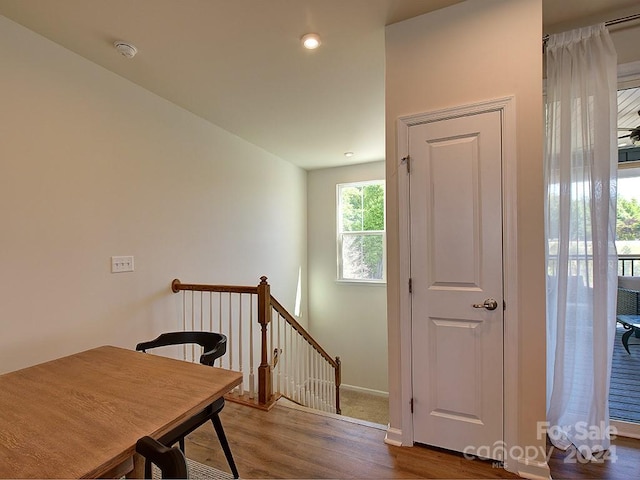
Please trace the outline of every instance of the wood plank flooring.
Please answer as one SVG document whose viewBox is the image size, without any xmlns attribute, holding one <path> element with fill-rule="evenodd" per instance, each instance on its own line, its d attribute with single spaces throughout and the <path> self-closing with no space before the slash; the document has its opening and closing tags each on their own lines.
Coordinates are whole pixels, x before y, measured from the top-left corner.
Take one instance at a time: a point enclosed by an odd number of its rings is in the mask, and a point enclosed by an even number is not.
<svg viewBox="0 0 640 480">
<path fill-rule="evenodd" d="M 241 477 L 247 479 L 291 479 L 295 478 L 324 479 L 458 478 L 519 478 L 500 468 L 494 468 L 491 462 L 465 459 L 462 455 L 442 450 L 423 447 L 395 447 L 384 444 L 385 430 L 278 405 L 267 412 L 227 402 L 221 416 Z M 569 453 L 553 450 L 550 464 L 553 478 L 587 478 L 620 479 L 638 478 L 640 459 L 640 440 L 621 439 L 616 440 L 617 461 L 598 464 L 583 464 Z M 229 470 L 211 425 L 205 425 L 187 437 L 186 452 L 189 458 L 225 471 Z"/>
<path fill-rule="evenodd" d="M 621 336 L 625 331 L 622 326 L 618 326 L 614 346 L 609 400 L 610 404 L 610 418 L 640 424 L 640 340 L 632 336 L 629 343 L 630 354 L 626 352 L 621 342 Z"/>
<path fill-rule="evenodd" d="M 564 452 L 554 448 L 549 463 L 553 479 L 597 479 L 620 480 L 636 479 L 640 477 L 640 440 L 620 437 L 613 441 L 612 449 L 606 454 L 606 460 L 589 462 L 577 455 L 573 447 Z"/>
</svg>

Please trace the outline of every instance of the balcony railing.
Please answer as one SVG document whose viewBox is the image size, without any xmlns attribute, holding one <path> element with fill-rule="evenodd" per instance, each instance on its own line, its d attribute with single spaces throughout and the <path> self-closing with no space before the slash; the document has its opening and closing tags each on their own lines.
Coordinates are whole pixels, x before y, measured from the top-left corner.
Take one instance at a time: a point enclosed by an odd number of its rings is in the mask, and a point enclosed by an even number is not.
<svg viewBox="0 0 640 480">
<path fill-rule="evenodd" d="M 632 255 L 618 254 L 618 276 L 640 276 L 640 255 Z"/>
<path fill-rule="evenodd" d="M 581 277 L 585 286 L 593 286 L 593 260 L 592 256 L 575 255 L 569 256 L 569 261 L 567 266 L 569 275 L 574 276 Z M 618 276 L 640 276 L 640 255 L 636 254 L 618 254 Z M 558 273 L 557 257 L 550 257 L 548 261 L 547 270 L 547 275 L 555 277 Z"/>
</svg>

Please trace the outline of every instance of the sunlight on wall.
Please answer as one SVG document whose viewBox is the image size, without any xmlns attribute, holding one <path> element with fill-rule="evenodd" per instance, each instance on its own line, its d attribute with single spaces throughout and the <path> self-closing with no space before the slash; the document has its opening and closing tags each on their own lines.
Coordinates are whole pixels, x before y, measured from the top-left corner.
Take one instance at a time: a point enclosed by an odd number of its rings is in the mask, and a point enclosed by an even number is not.
<svg viewBox="0 0 640 480">
<path fill-rule="evenodd" d="M 301 296 L 302 284 L 301 286 L 302 278 L 302 267 L 299 267 L 298 278 L 296 292 L 294 311 L 294 313 L 296 317 L 300 317 L 301 309 Z"/>
</svg>

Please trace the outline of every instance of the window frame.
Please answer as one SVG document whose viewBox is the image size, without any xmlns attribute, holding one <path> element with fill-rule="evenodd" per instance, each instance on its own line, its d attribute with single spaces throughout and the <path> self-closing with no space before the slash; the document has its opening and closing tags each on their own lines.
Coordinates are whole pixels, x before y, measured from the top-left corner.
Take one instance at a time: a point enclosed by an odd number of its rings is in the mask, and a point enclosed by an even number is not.
<svg viewBox="0 0 640 480">
<path fill-rule="evenodd" d="M 617 167 L 618 173 L 618 183 L 620 182 L 620 178 L 640 178 L 640 160 L 621 160 L 621 151 L 632 149 L 637 150 L 633 153 L 637 153 L 638 147 L 630 147 L 629 149 L 621 148 L 618 149 L 618 155 L 619 155 Z M 630 264 L 630 269 L 633 275 L 637 255 L 636 253 L 621 253 L 622 247 L 622 242 L 626 242 L 617 238 L 618 230 L 617 226 L 619 209 L 617 204 L 616 213 L 616 249 L 618 257 L 618 275 L 626 276 L 625 274 L 626 266 Z M 632 171 L 632 174 L 627 173 L 620 176 L 620 171 Z M 618 193 L 617 203 L 619 203 L 621 197 Z"/>
<path fill-rule="evenodd" d="M 387 253 L 386 230 L 386 183 L 385 179 L 370 180 L 340 183 L 336 184 L 336 206 L 335 210 L 336 214 L 336 282 L 350 284 L 386 285 L 387 281 Z M 384 226 L 383 230 L 360 230 L 342 231 L 342 203 L 341 192 L 343 188 L 352 187 L 364 187 L 368 185 L 381 185 L 383 192 L 383 216 Z M 382 238 L 382 276 L 380 279 L 352 278 L 344 278 L 343 269 L 344 264 L 343 257 L 343 245 L 345 236 L 367 236 L 380 235 Z"/>
</svg>

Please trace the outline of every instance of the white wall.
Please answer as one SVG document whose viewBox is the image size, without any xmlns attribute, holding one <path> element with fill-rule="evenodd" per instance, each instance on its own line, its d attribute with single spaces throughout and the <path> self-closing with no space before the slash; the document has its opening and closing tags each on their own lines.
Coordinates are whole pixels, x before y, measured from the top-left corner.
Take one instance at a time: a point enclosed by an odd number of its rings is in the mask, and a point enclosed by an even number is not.
<svg viewBox="0 0 640 480">
<path fill-rule="evenodd" d="M 544 439 L 537 439 L 536 422 L 545 420 L 545 326 L 542 121 L 542 0 L 470 0 L 445 9 L 389 26 L 386 31 L 387 191 L 389 277 L 388 290 L 390 419 L 392 428 L 400 429 L 402 408 L 398 394 L 401 388 L 399 322 L 398 219 L 396 133 L 397 117 L 514 95 L 516 107 L 518 189 L 517 222 L 518 295 L 519 365 L 518 405 L 507 406 L 517 409 L 518 445 L 544 448 Z M 540 467 L 538 473 L 545 473 L 544 458 L 539 455 L 525 459 Z"/>
<path fill-rule="evenodd" d="M 134 347 L 137 342 L 178 326 L 180 296 L 170 293 L 170 281 L 176 277 L 184 281 L 257 285 L 260 275 L 268 275 L 272 291 L 285 306 L 293 310 L 299 266 L 306 276 L 306 172 L 268 153 L 0 16 L 0 225 L 0 373 L 102 344 Z M 111 255 L 135 255 L 135 273 L 110 274 Z"/>
<path fill-rule="evenodd" d="M 387 348 L 386 285 L 337 283 L 336 262 L 337 257 L 336 184 L 372 180 L 385 180 L 385 165 L 383 161 L 336 168 L 313 170 L 308 173 L 308 216 L 309 320 L 310 331 L 330 355 L 340 356 L 342 363 L 342 384 L 387 392 Z"/>
</svg>

